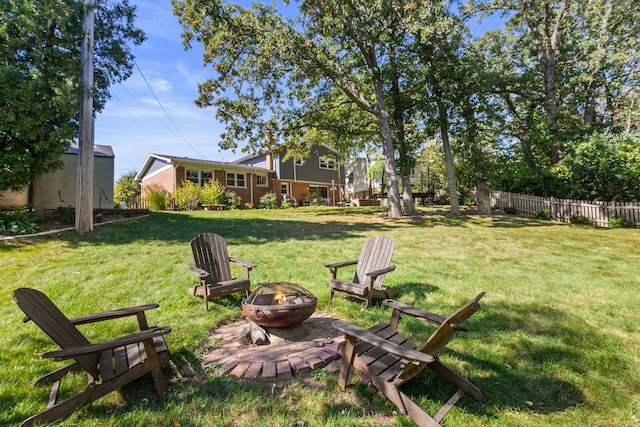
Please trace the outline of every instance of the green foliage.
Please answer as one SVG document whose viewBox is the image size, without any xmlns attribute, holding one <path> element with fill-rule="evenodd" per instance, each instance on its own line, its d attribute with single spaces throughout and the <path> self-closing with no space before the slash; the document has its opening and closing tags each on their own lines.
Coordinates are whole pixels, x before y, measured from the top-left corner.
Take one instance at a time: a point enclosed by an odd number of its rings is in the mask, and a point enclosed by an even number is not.
<svg viewBox="0 0 640 427">
<path fill-rule="evenodd" d="M 130 171 L 120 177 L 117 181 L 114 187 L 114 203 L 121 201 L 126 201 L 128 198 L 133 197 L 140 196 L 141 192 L 141 187 L 140 183 L 134 180 L 137 173 L 136 171 Z"/>
<path fill-rule="evenodd" d="M 224 202 L 222 202 L 226 205 L 227 209 L 237 209 L 241 208 L 242 204 L 242 201 L 240 197 L 236 193 L 232 191 L 229 191 L 224 193 Z"/>
<path fill-rule="evenodd" d="M 201 201 L 201 188 L 196 184 L 190 181 L 185 181 L 182 187 L 176 189 L 173 194 L 177 208 L 180 210 L 186 210 L 191 211 L 197 209 Z"/>
<path fill-rule="evenodd" d="M 287 209 L 291 208 L 291 204 L 287 201 L 282 201 L 280 205 L 280 209 Z"/>
<path fill-rule="evenodd" d="M 199 200 L 201 204 L 227 204 L 225 194 L 225 188 L 218 180 L 212 180 L 205 183 L 199 190 Z"/>
<path fill-rule="evenodd" d="M 545 220 L 549 220 L 550 218 L 550 213 L 548 209 L 542 209 L 544 210 L 537 211 L 535 214 L 535 218 Z"/>
<path fill-rule="evenodd" d="M 609 221 L 609 228 L 631 228 L 633 224 L 625 217 L 623 216 L 613 216 Z"/>
<path fill-rule="evenodd" d="M 267 193 L 260 197 L 260 203 L 259 201 L 260 208 L 265 209 L 276 209 L 277 205 L 277 197 L 275 193 Z"/>
<path fill-rule="evenodd" d="M 579 141 L 574 142 L 568 149 L 555 171 L 559 178 L 563 183 L 563 194 L 558 196 L 571 199 L 616 201 L 640 201 L 640 137 L 640 133 L 632 134 L 625 134 L 597 133 Z"/>
<path fill-rule="evenodd" d="M 41 175 L 62 168 L 61 156 L 78 133 L 78 114 L 82 97 L 80 62 L 82 41 L 85 33 L 82 28 L 83 0 L 61 0 L 52 2 L 3 1 L 0 10 L 0 108 L 0 140 L 3 148 L 0 154 L 0 190 L 22 190 Z M 144 41 L 144 34 L 133 26 L 135 7 L 125 0 L 96 3 L 94 54 L 94 109 L 100 112 L 109 97 L 108 87 L 129 77 L 133 64 L 130 48 Z"/>
<path fill-rule="evenodd" d="M 74 223 L 75 221 L 75 208 L 71 207 L 72 206 L 68 206 L 66 207 L 62 207 L 58 208 L 58 212 L 62 221 L 66 223 Z"/>
<path fill-rule="evenodd" d="M 252 203 L 248 202 L 246 202 L 246 204 L 245 202 L 243 206 L 244 208 L 245 209 L 254 209 L 254 205 Z"/>
<path fill-rule="evenodd" d="M 504 208 L 504 212 L 507 214 L 512 215 L 517 215 L 517 208 L 512 206 L 508 206 Z"/>
<path fill-rule="evenodd" d="M 188 243 L 198 230 L 224 231 L 231 255 L 259 264 L 251 273 L 252 289 L 260 284 L 283 280 L 299 283 L 319 297 L 317 315 L 341 319 L 365 327 L 388 321 L 392 310 L 378 302 L 366 310 L 361 302 L 336 296 L 329 302 L 326 264 L 357 257 L 364 241 L 383 232 L 396 242 L 393 264 L 403 266 L 388 274 L 384 286 L 399 293 L 399 301 L 446 317 L 481 290 L 487 292 L 479 311 L 465 325 L 470 331 L 458 335 L 440 355 L 444 363 L 486 392 L 482 402 L 464 396 L 441 422 L 448 427 L 491 426 L 548 427 L 633 426 L 637 410 L 638 378 L 630 373 L 640 372 L 638 323 L 640 319 L 636 294 L 638 279 L 638 229 L 603 230 L 504 216 L 490 218 L 444 215 L 441 209 L 418 208 L 427 215 L 407 221 L 389 221 L 382 208 L 321 208 L 282 210 L 236 210 L 216 213 L 212 222 L 212 212 L 153 212 L 145 218 L 95 227 L 95 232 L 83 238 L 70 231 L 35 239 L 0 241 L 0 316 L 3 320 L 0 426 L 13 427 L 45 407 L 48 387 L 32 387 L 34 379 L 69 363 L 40 358 L 56 346 L 33 322 L 22 323 L 22 313 L 10 296 L 17 286 L 34 287 L 46 293 L 68 317 L 154 302 L 161 308 L 147 312 L 149 324 L 173 328 L 166 339 L 174 359 L 163 369 L 171 380 L 170 392 L 157 396 L 150 377 L 124 389 L 125 400 L 117 392 L 51 426 L 257 426 L 264 425 L 317 427 L 404 426 L 415 425 L 392 404 L 352 373 L 345 391 L 336 386 L 337 372 L 332 369 L 296 374 L 293 379 L 280 381 L 239 381 L 202 364 L 203 351 L 213 353 L 208 344 L 213 329 L 241 319 L 241 295 L 213 299 L 209 312 L 203 312 L 202 299 L 184 292 L 198 280 L 185 266 L 193 260 Z M 433 415 L 456 389 L 428 369 L 406 384 L 405 391 Z M 82 331 L 94 343 L 136 331 L 134 318 L 81 325 Z M 402 333 L 416 343 L 424 343 L 434 326 L 404 316 L 399 325 Z M 73 384 L 62 382 L 60 391 L 69 396 L 87 383 L 79 374 Z M 417 254 L 429 254 L 429 262 Z"/>
<path fill-rule="evenodd" d="M 157 210 L 162 211 L 166 210 L 168 205 L 170 196 L 168 192 L 164 189 L 158 186 L 150 187 L 147 191 L 147 196 L 149 200 L 149 205 L 151 210 Z"/>
<path fill-rule="evenodd" d="M 37 212 L 29 206 L 23 206 L 15 210 L 0 215 L 0 234 L 20 235 L 25 234 L 32 234 L 38 232 L 40 228 L 38 224 L 39 218 Z"/>
<path fill-rule="evenodd" d="M 590 223 L 589 218 L 583 215 L 572 215 L 570 218 L 570 223 L 574 224 L 583 225 L 589 225 Z"/>
</svg>

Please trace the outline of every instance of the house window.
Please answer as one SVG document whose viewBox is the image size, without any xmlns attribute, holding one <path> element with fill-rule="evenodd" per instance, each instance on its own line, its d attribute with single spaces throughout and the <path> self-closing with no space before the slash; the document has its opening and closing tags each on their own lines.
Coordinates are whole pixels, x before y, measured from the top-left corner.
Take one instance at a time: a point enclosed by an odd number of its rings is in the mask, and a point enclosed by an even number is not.
<svg viewBox="0 0 640 427">
<path fill-rule="evenodd" d="M 199 185 L 199 175 L 198 170 L 188 170 L 190 169 L 186 170 L 186 180 L 194 183 Z"/>
<path fill-rule="evenodd" d="M 331 159 L 323 159 L 321 156 L 320 161 L 320 165 L 318 166 L 322 169 L 336 169 L 336 165 L 335 160 Z"/>
<path fill-rule="evenodd" d="M 256 177 L 257 185 L 260 186 L 267 186 L 267 177 L 263 175 L 257 175 Z"/>
<path fill-rule="evenodd" d="M 202 186 L 207 182 L 211 181 L 213 177 L 212 171 L 205 171 L 186 169 L 186 180 L 192 182 L 197 185 Z"/>
<path fill-rule="evenodd" d="M 212 171 L 200 171 L 200 184 L 203 185 L 208 182 L 211 182 L 213 179 L 213 175 Z"/>
<path fill-rule="evenodd" d="M 226 176 L 226 183 L 227 187 L 243 187 L 243 189 L 246 185 L 245 182 L 245 174 L 241 173 L 230 173 L 228 172 Z"/>
</svg>

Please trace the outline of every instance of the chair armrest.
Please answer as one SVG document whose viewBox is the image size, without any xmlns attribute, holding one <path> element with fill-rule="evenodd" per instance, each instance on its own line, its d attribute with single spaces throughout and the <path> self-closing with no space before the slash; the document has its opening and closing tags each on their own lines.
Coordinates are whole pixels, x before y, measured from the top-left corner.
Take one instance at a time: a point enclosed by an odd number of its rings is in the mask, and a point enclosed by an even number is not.
<svg viewBox="0 0 640 427">
<path fill-rule="evenodd" d="M 352 265 L 357 264 L 358 260 L 351 260 L 347 261 L 344 261 L 325 265 L 325 267 L 331 269 L 335 269 L 343 267 Z"/>
<path fill-rule="evenodd" d="M 383 304 L 392 308 L 402 313 L 434 324 L 440 326 L 446 319 L 445 317 L 416 308 L 399 302 L 391 299 L 384 299 Z M 469 331 L 464 327 L 460 326 L 456 326 L 456 329 L 460 331 Z"/>
<path fill-rule="evenodd" d="M 115 339 L 104 341 L 99 343 L 67 348 L 55 351 L 45 353 L 42 357 L 49 358 L 59 361 L 100 352 L 127 345 L 137 343 L 167 334 L 172 330 L 168 327 L 154 327 L 154 328 L 131 334 L 126 335 Z"/>
<path fill-rule="evenodd" d="M 201 279 L 209 276 L 210 273 L 205 270 L 198 267 L 193 264 L 189 264 L 189 269 L 197 275 Z"/>
<path fill-rule="evenodd" d="M 434 361 L 434 357 L 428 354 L 406 348 L 381 338 L 377 336 L 368 330 L 358 326 L 342 320 L 333 322 L 333 327 L 341 331 L 346 335 L 351 336 L 397 356 L 407 360 L 412 363 L 416 364 L 423 363 L 430 363 Z"/>
<path fill-rule="evenodd" d="M 108 320 L 130 316 L 139 314 L 148 310 L 154 309 L 159 307 L 159 304 L 148 304 L 144 305 L 108 311 L 87 315 L 69 319 L 74 325 L 78 325 Z"/>
<path fill-rule="evenodd" d="M 256 267 L 256 264 L 254 264 L 248 261 L 242 259 L 231 257 L 229 259 L 230 261 L 238 264 L 250 270 Z"/>
<path fill-rule="evenodd" d="M 367 272 L 366 275 L 374 279 L 379 276 L 395 270 L 397 266 L 392 265 L 383 269 L 371 271 L 372 272 Z"/>
</svg>

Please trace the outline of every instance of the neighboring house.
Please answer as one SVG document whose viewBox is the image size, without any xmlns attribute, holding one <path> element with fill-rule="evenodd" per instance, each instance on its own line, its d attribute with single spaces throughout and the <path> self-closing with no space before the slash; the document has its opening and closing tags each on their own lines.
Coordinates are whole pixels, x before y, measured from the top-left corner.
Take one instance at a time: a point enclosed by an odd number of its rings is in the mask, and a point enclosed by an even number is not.
<svg viewBox="0 0 640 427">
<path fill-rule="evenodd" d="M 373 178 L 370 183 L 366 176 L 368 168 L 372 165 L 367 165 L 366 159 L 362 158 L 358 158 L 346 166 L 345 191 L 347 200 L 369 199 L 381 193 L 383 184 L 381 177 Z M 422 192 L 433 191 L 433 182 L 432 173 L 428 170 L 424 172 L 417 166 L 412 169 L 409 179 L 414 192 Z"/>
<path fill-rule="evenodd" d="M 285 162 L 283 154 L 274 155 L 270 152 L 247 156 L 231 162 L 222 162 L 155 154 L 150 154 L 134 179 L 140 182 L 143 196 L 148 195 L 150 189 L 160 188 L 172 193 L 188 180 L 200 185 L 210 180 L 217 180 L 229 191 L 235 192 L 244 203 L 258 204 L 262 195 L 269 193 L 275 193 L 281 201 L 284 195 L 293 197 L 298 204 L 337 204 L 341 199 L 341 177 L 344 177 L 344 169 L 337 166 L 334 153 L 326 147 L 320 146 L 313 148 L 308 158 L 301 161 L 290 159 Z"/>
<path fill-rule="evenodd" d="M 0 210 L 9 210 L 29 203 L 39 210 L 50 210 L 62 207 L 76 207 L 76 197 L 79 151 L 78 144 L 72 144 L 68 150 L 62 156 L 63 168 L 43 175 L 39 180 L 31 184 L 29 189 L 19 193 L 8 192 L 0 194 Z M 111 146 L 101 145 L 94 145 L 93 184 L 93 209 L 113 208 L 114 178 L 114 154 Z"/>
</svg>

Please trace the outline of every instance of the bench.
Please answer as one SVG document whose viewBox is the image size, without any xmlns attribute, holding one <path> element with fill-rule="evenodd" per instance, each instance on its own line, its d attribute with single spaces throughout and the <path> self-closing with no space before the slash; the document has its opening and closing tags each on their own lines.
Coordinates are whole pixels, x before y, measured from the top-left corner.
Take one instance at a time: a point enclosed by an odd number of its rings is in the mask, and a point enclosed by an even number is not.
<svg viewBox="0 0 640 427">
<path fill-rule="evenodd" d="M 225 204 L 202 204 L 202 206 L 204 209 L 205 210 L 224 210 L 226 206 Z"/>
</svg>

